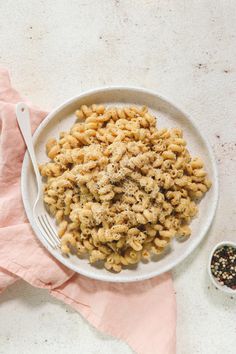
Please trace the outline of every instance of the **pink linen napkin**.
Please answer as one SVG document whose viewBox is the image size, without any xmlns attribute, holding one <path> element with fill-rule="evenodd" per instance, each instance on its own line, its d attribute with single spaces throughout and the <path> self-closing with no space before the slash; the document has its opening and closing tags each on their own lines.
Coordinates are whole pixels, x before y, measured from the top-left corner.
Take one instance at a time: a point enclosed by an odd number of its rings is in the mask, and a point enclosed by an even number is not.
<svg viewBox="0 0 236 354">
<path fill-rule="evenodd" d="M 47 113 L 31 105 L 27 99 L 20 96 L 11 86 L 8 72 L 4 69 L 0 69 L 0 170 L 0 292 L 20 278 L 37 287 L 48 289 L 52 295 L 70 305 L 78 311 L 93 325 L 101 331 L 126 341 L 136 353 L 145 354 L 175 354 L 175 348 L 176 306 L 173 286 L 170 274 L 166 274 L 146 281 L 129 284 L 114 284 L 92 280 L 77 274 L 66 268 L 53 258 L 44 248 L 35 236 L 26 217 L 21 199 L 20 182 L 21 166 L 25 151 L 25 146 L 16 121 L 15 110 L 15 104 L 23 100 L 31 107 L 32 132 L 45 117 Z"/>
</svg>

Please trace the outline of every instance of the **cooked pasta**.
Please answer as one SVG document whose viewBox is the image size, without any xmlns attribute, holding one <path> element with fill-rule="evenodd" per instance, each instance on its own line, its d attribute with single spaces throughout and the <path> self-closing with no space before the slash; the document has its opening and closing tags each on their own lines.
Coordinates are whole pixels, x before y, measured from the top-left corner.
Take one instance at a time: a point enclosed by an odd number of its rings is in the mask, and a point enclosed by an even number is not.
<svg viewBox="0 0 236 354">
<path fill-rule="evenodd" d="M 58 234 L 61 240 L 61 252 L 66 255 L 72 253 L 81 256 L 87 255 L 91 264 L 102 262 L 107 270 L 118 272 L 127 266 L 138 263 L 141 259 L 149 260 L 152 254 L 161 254 L 175 236 L 187 238 L 192 233 L 189 224 L 198 211 L 197 202 L 208 190 L 211 186 L 202 161 L 199 157 L 191 157 L 180 129 L 157 129 L 156 118 L 149 113 L 146 107 L 105 108 L 104 106 L 94 104 L 89 107 L 83 104 L 75 113 L 78 119 L 68 132 L 61 132 L 58 140 L 51 138 L 46 145 L 46 153 L 51 161 L 39 166 L 41 174 L 45 179 L 44 201 L 49 211 L 55 218 L 58 225 Z"/>
</svg>

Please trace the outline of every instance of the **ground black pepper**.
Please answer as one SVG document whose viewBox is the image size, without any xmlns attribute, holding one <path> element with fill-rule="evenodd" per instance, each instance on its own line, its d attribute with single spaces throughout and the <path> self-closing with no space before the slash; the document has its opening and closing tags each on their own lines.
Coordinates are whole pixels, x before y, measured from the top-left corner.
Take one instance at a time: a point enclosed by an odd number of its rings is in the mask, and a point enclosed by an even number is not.
<svg viewBox="0 0 236 354">
<path fill-rule="evenodd" d="M 234 290 L 236 290 L 236 248 L 231 246 L 223 246 L 219 248 L 214 252 L 211 262 L 211 271 L 213 275 L 216 279 L 221 285 L 225 285 L 230 288 Z"/>
</svg>

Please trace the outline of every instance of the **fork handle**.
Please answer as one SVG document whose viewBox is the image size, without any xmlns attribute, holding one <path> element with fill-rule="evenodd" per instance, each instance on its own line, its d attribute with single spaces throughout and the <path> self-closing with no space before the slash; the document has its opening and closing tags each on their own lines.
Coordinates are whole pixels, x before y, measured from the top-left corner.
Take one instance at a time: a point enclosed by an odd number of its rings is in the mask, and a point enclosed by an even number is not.
<svg viewBox="0 0 236 354">
<path fill-rule="evenodd" d="M 32 138 L 32 134 L 30 122 L 30 117 L 29 110 L 28 106 L 24 103 L 18 103 L 16 107 L 16 113 L 17 121 L 19 126 L 26 145 L 31 159 L 34 170 L 36 177 L 38 188 L 38 190 L 40 190 L 42 182 L 41 181 L 41 177 L 39 171 L 37 162 L 34 149 Z"/>
</svg>

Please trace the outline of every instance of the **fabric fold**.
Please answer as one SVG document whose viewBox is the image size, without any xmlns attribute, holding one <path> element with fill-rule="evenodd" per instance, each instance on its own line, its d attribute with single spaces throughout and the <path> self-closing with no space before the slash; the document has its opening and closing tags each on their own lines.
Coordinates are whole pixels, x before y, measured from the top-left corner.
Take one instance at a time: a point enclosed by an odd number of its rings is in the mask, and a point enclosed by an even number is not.
<svg viewBox="0 0 236 354">
<path fill-rule="evenodd" d="M 9 286 L 15 283 L 15 282 L 20 279 L 15 275 L 6 270 L 5 270 L 2 268 L 0 268 L 0 294 Z"/>
</svg>

